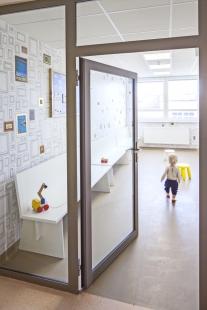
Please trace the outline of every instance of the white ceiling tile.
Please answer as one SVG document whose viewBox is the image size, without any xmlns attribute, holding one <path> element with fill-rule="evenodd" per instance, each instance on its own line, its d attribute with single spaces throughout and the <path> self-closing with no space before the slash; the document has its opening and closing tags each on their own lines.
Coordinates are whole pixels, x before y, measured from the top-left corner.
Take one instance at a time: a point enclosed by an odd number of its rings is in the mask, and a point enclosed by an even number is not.
<svg viewBox="0 0 207 310">
<path fill-rule="evenodd" d="M 114 35 L 112 36 L 100 37 L 84 38 L 78 38 L 77 41 L 77 45 L 80 46 L 91 45 L 98 44 L 111 43 L 120 42 L 122 41 L 120 37 L 118 35 Z"/>
<path fill-rule="evenodd" d="M 196 0 L 173 0 L 173 4 L 179 3 L 190 2 L 199 2 Z"/>
<path fill-rule="evenodd" d="M 174 66 L 176 64 L 184 64 L 193 65 L 197 58 L 195 57 L 193 58 L 180 58 L 172 59 L 172 66 Z"/>
<path fill-rule="evenodd" d="M 185 28 L 194 27 L 198 27 L 198 6 L 197 2 L 188 2 L 190 3 L 185 3 L 181 4 L 173 5 L 173 12 L 172 25 L 172 29 Z"/>
<path fill-rule="evenodd" d="M 102 9 L 100 7 L 97 3 L 96 1 L 88 1 L 90 2 L 77 3 L 76 6 L 76 16 L 81 16 L 92 15 L 96 14 L 103 13 Z"/>
<path fill-rule="evenodd" d="M 177 29 L 172 29 L 172 37 L 178 37 L 185 36 L 198 35 L 198 28 L 196 27 L 191 27 L 193 28 Z"/>
<path fill-rule="evenodd" d="M 164 5 L 168 5 L 170 4 L 170 0 L 101 0 L 103 1 L 99 1 L 104 8 L 107 12 L 113 12 L 125 10 L 139 9 L 141 8 L 154 7 Z"/>
<path fill-rule="evenodd" d="M 192 65 L 185 63 L 174 63 L 172 69 L 174 70 L 178 69 L 182 69 L 187 71 L 191 71 L 190 70 L 192 67 Z"/>
<path fill-rule="evenodd" d="M 129 41 L 144 40 L 153 39 L 164 38 L 169 37 L 169 32 L 168 30 L 164 30 L 162 31 L 157 31 L 143 32 L 131 34 L 123 35 L 123 38 L 126 40 L 124 41 Z"/>
<path fill-rule="evenodd" d="M 59 19 L 57 20 L 53 20 L 51 21 L 51 25 L 55 27 L 60 28 L 60 29 L 65 31 L 65 19 Z"/>
<path fill-rule="evenodd" d="M 170 9 L 169 5 L 164 7 L 152 8 L 140 10 L 129 11 L 118 13 L 110 13 L 110 17 L 122 35 L 123 34 L 127 34 L 136 33 L 142 31 L 151 31 L 168 30 L 169 26 L 170 14 Z"/>
<path fill-rule="evenodd" d="M 77 22 L 77 38 L 84 38 L 104 36 L 111 35 L 117 35 L 117 33 L 107 18 L 104 14 L 100 15 L 96 15 L 88 17 L 89 16 L 82 17 L 78 17 Z"/>
<path fill-rule="evenodd" d="M 11 14 L 1 15 L 1 19 L 2 19 L 13 25 L 16 25 L 25 23 L 25 24 L 30 22 L 43 21 L 45 20 L 45 16 L 38 12 L 40 10 L 36 10 L 34 11 L 30 11 L 26 12 L 16 13 Z"/>
<path fill-rule="evenodd" d="M 125 63 L 126 66 L 131 66 L 142 65 L 146 65 L 146 63 L 141 54 L 142 53 L 128 53 L 126 54 L 118 54 L 116 55 L 118 59 L 124 63 Z"/>
<path fill-rule="evenodd" d="M 58 40 L 56 41 L 46 41 L 47 44 L 58 49 L 63 48 L 65 49 L 65 40 Z"/>
<path fill-rule="evenodd" d="M 32 23 L 20 25 L 18 25 L 18 28 L 22 30 L 32 36 L 41 40 L 45 42 L 48 41 L 64 40 L 65 38 L 65 33 L 64 29 L 61 29 L 51 22 L 47 21 L 43 21 L 45 22 Z"/>
<path fill-rule="evenodd" d="M 196 56 L 196 49 L 194 48 L 190 48 L 192 49 L 187 49 L 173 50 L 172 53 L 172 59 L 181 58 L 191 58 Z"/>
<path fill-rule="evenodd" d="M 42 9 L 40 10 L 42 14 L 44 14 L 45 15 L 47 19 L 65 19 L 65 7 L 63 4 L 62 6 L 58 6 L 50 8 Z"/>
</svg>

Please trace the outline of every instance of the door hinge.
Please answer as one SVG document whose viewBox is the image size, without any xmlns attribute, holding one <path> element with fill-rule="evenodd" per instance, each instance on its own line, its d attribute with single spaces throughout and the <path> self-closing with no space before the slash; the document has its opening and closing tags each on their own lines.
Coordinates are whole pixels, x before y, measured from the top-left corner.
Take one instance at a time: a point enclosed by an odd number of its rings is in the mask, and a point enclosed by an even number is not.
<svg viewBox="0 0 207 310">
<path fill-rule="evenodd" d="M 78 70 L 76 70 L 76 86 L 79 86 L 79 83 L 80 77 L 78 73 Z"/>
<path fill-rule="evenodd" d="M 81 274 L 81 262 L 79 258 L 78 260 L 78 276 L 82 275 Z"/>
</svg>

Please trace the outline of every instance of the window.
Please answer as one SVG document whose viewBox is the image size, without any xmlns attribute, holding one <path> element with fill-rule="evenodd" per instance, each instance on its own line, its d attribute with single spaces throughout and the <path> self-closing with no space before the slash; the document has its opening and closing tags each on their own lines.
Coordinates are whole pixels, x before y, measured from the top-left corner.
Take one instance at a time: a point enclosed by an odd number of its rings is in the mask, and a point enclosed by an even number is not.
<svg viewBox="0 0 207 310">
<path fill-rule="evenodd" d="M 191 79 L 187 80 L 169 80 L 168 83 L 168 112 L 169 117 L 176 118 L 196 118 L 198 117 L 197 113 L 198 107 L 198 83 L 197 79 Z M 170 111 L 172 110 L 180 110 L 178 111 Z"/>
<path fill-rule="evenodd" d="M 138 105 L 139 109 L 138 116 L 140 118 L 162 118 L 163 116 L 163 81 L 151 81 L 147 82 L 142 82 L 138 83 Z"/>
<path fill-rule="evenodd" d="M 174 119 L 190 121 L 188 119 L 194 120 L 198 120 L 198 77 L 190 77 L 182 78 L 178 78 L 164 78 L 161 80 L 153 80 L 146 79 L 138 82 L 138 116 L 140 120 L 145 121 L 153 121 L 153 119 L 168 120 Z"/>
</svg>

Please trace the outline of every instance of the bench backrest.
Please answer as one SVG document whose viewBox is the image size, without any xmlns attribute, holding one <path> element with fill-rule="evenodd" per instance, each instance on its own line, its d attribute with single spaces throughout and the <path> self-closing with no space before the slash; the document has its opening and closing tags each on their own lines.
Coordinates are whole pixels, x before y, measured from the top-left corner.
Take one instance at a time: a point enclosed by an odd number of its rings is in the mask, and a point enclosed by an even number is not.
<svg viewBox="0 0 207 310">
<path fill-rule="evenodd" d="M 15 175 L 15 182 L 18 202 L 20 217 L 24 215 L 28 211 L 31 209 L 32 201 L 35 197 L 39 199 L 39 197 L 37 193 L 44 182 L 48 187 L 43 190 L 42 194 L 48 202 L 52 207 L 57 207 L 67 202 L 67 174 L 66 153 L 45 162 L 27 170 Z"/>
<path fill-rule="evenodd" d="M 115 133 L 108 135 L 91 143 L 91 163 L 101 160 L 102 157 L 106 157 L 107 153 L 108 153 L 113 149 L 116 147 L 116 137 Z"/>
</svg>

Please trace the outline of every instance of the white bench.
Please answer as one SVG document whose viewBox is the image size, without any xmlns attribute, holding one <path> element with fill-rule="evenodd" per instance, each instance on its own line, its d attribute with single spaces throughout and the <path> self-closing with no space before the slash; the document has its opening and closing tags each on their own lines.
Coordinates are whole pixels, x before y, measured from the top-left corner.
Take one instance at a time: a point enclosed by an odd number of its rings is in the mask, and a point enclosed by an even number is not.
<svg viewBox="0 0 207 310">
<path fill-rule="evenodd" d="M 67 179 L 66 158 L 66 154 L 63 154 L 32 168 L 15 175 L 15 181 L 20 218 L 23 218 L 23 224 L 20 241 L 19 249 L 56 257 L 63 258 L 65 257 L 64 249 L 63 230 L 63 218 L 67 212 Z M 39 213 L 33 210 L 31 205 L 34 198 L 38 197 L 37 192 L 42 184 L 45 183 L 48 187 L 44 190 L 43 195 L 50 206 L 49 210 L 41 213 Z"/>
<path fill-rule="evenodd" d="M 63 228 L 63 218 L 67 213 L 67 172 L 66 153 L 15 175 L 15 182 L 20 218 L 23 219 L 23 225 L 20 240 L 19 249 L 41 254 L 62 258 L 65 257 L 64 249 Z M 91 181 L 91 185 L 95 191 L 109 191 L 111 175 L 111 166 L 99 167 L 92 166 Z M 44 190 L 43 195 L 50 206 L 49 210 L 41 213 L 36 212 L 32 208 L 32 200 L 37 197 L 38 198 L 37 192 L 42 184 L 45 183 L 48 187 Z M 80 174 L 79 147 L 78 149 L 77 182 L 78 193 L 77 194 L 77 201 L 80 201 Z"/>
</svg>

